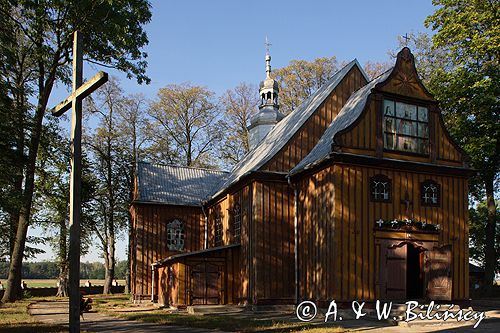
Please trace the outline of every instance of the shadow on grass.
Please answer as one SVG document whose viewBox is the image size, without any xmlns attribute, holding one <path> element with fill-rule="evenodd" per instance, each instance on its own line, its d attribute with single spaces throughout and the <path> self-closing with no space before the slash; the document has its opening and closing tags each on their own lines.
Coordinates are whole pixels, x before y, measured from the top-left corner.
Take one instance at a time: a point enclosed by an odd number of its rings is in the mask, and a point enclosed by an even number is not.
<svg viewBox="0 0 500 333">
<path fill-rule="evenodd" d="M 34 323 L 24 323 L 26 324 L 4 325 L 0 326 L 0 333 L 53 333 L 68 332 L 68 329 L 57 325 L 53 325 Z"/>
<path fill-rule="evenodd" d="M 138 320 L 144 322 L 165 325 L 183 326 L 201 328 L 214 329 L 231 332 L 237 331 L 240 332 L 259 332 L 278 333 L 296 331 L 302 331 L 314 328 L 314 331 L 321 332 L 344 332 L 343 328 L 335 327 L 318 327 L 312 324 L 282 320 L 259 319 L 258 317 L 252 318 L 246 316 L 224 315 L 194 315 L 176 314 L 157 312 L 149 313 L 127 314 L 120 314 L 120 317 L 130 320 Z"/>
</svg>

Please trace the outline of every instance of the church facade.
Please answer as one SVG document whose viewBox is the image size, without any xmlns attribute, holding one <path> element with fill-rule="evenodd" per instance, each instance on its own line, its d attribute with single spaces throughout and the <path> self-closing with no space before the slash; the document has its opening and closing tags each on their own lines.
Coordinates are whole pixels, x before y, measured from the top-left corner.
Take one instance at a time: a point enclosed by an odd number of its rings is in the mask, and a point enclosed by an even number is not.
<svg viewBox="0 0 500 333">
<path fill-rule="evenodd" d="M 305 299 L 325 305 L 334 298 L 337 302 L 418 299 L 463 302 L 468 301 L 468 178 L 471 174 L 465 153 L 453 142 L 444 125 L 437 102 L 418 79 L 413 56 L 407 47 L 399 52 L 394 67 L 371 81 L 355 59 L 339 71 L 322 87 L 286 117 L 279 112 L 279 85 L 271 77 L 270 56 L 266 55 L 266 78 L 260 85 L 261 106 L 249 125 L 251 150 L 230 172 L 139 163 L 135 200 L 132 205 L 133 235 L 130 241 L 132 282 L 134 298 L 150 298 L 166 306 L 183 306 L 199 304 L 295 304 Z"/>
</svg>

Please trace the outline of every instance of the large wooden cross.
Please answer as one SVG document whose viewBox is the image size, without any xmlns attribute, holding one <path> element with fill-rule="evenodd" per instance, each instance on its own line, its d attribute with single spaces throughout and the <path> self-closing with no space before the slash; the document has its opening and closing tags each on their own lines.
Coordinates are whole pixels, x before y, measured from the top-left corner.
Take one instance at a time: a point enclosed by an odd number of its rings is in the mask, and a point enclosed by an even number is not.
<svg viewBox="0 0 500 333">
<path fill-rule="evenodd" d="M 108 74 L 101 71 L 88 81 L 83 84 L 83 60 L 82 37 L 78 31 L 74 32 L 73 54 L 73 71 L 72 94 L 59 104 L 52 110 L 52 114 L 58 117 L 71 108 L 72 112 L 71 149 L 71 169 L 70 192 L 70 218 L 69 227 L 70 231 L 69 254 L 69 323 L 70 332 L 80 332 L 80 265 L 80 226 L 81 204 L 81 171 L 82 157 L 81 148 L 82 126 L 82 100 L 102 85 L 108 80 Z"/>
</svg>

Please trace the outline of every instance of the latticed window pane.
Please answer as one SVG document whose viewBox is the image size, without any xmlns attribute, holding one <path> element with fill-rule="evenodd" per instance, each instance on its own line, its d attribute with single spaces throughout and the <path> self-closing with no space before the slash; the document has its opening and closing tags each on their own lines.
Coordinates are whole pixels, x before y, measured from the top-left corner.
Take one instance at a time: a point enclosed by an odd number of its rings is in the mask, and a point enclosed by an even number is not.
<svg viewBox="0 0 500 333">
<path fill-rule="evenodd" d="M 372 201 L 390 202 L 391 198 L 391 182 L 389 178 L 383 175 L 376 175 L 370 179 L 370 194 Z"/>
<path fill-rule="evenodd" d="M 167 224 L 167 246 L 168 250 L 181 251 L 184 249 L 184 242 L 185 238 L 184 231 L 184 226 L 182 222 L 176 219 L 171 222 Z"/>
<path fill-rule="evenodd" d="M 241 209 L 240 204 L 236 203 L 233 210 L 233 220 L 234 218 L 233 225 L 233 232 L 234 240 L 237 244 L 238 243 L 240 242 L 241 228 Z"/>
<path fill-rule="evenodd" d="M 215 246 L 222 246 L 223 244 L 223 233 L 222 218 L 220 213 L 217 213 L 215 217 Z"/>
<path fill-rule="evenodd" d="M 428 154 L 429 140 L 428 117 L 428 109 L 424 107 L 395 101 L 386 99 L 383 104 L 383 112 L 384 116 L 383 127 L 384 148 L 390 150 L 395 150 L 423 154 Z"/>
<path fill-rule="evenodd" d="M 421 204 L 425 206 L 439 206 L 440 204 L 440 185 L 435 182 L 431 180 L 427 180 L 421 184 Z"/>
</svg>

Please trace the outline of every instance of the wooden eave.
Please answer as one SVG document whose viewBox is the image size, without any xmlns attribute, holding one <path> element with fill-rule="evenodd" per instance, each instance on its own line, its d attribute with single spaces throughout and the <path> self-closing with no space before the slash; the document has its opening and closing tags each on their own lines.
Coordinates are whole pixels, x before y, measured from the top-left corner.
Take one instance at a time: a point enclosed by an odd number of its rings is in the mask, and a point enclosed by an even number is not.
<svg viewBox="0 0 500 333">
<path fill-rule="evenodd" d="M 253 181 L 264 181 L 283 182 L 287 182 L 287 172 L 279 172 L 271 171 L 258 170 L 249 172 L 244 175 L 238 180 L 222 191 L 215 196 L 210 198 L 206 201 L 203 202 L 203 206 L 208 206 L 215 203 L 227 195 L 227 193 L 232 192 L 237 188 L 242 187 L 247 184 Z"/>
<path fill-rule="evenodd" d="M 413 172 L 430 174 L 449 175 L 468 178 L 476 175 L 477 171 L 471 168 L 447 166 L 428 163 L 409 161 L 372 157 L 374 156 L 359 155 L 350 153 L 331 152 L 327 158 L 316 164 L 295 174 L 290 177 L 291 181 L 295 182 L 299 179 L 309 175 L 315 174 L 321 170 L 333 165 L 338 164 L 358 165 L 362 166 L 403 170 Z"/>
<path fill-rule="evenodd" d="M 182 253 L 170 256 L 153 263 L 153 266 L 160 267 L 170 263 L 178 262 L 184 259 L 196 257 L 200 257 L 217 252 L 222 252 L 231 249 L 240 247 L 242 245 L 238 244 L 233 244 L 222 246 L 216 247 L 200 250 Z"/>
</svg>

